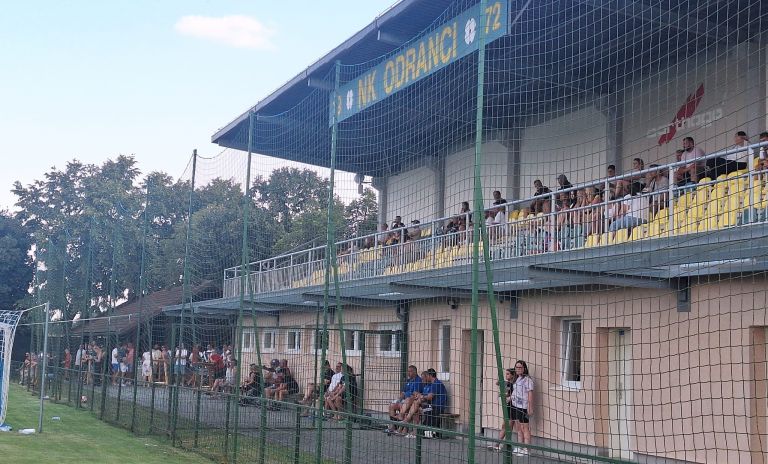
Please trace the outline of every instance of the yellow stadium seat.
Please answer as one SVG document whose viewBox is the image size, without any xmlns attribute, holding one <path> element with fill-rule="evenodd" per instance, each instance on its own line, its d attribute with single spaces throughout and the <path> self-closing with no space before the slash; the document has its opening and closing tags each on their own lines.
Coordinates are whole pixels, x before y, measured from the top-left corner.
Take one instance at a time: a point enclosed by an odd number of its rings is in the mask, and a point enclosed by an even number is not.
<svg viewBox="0 0 768 464">
<path fill-rule="evenodd" d="M 648 227 L 647 223 L 639 226 L 632 229 L 632 233 L 629 239 L 633 241 L 638 240 L 644 239 L 647 233 Z"/>
<path fill-rule="evenodd" d="M 628 241 L 628 230 L 626 229 L 621 229 L 617 231 L 616 231 L 614 236 L 613 239 L 613 243 L 617 244 L 622 243 Z"/>
<path fill-rule="evenodd" d="M 598 234 L 592 234 L 588 235 L 584 246 L 587 248 L 592 247 L 599 245 L 600 237 Z"/>
</svg>

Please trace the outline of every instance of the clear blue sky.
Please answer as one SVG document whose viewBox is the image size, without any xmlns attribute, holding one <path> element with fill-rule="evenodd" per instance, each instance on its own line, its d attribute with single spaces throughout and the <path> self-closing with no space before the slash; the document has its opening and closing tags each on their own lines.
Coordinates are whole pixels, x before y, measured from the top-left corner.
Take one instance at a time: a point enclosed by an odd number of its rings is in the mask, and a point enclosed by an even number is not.
<svg viewBox="0 0 768 464">
<path fill-rule="evenodd" d="M 11 209 L 16 197 L 9 192 L 16 179 L 27 185 L 53 167 L 62 168 L 71 158 L 98 164 L 119 154 L 134 154 L 143 173 L 161 169 L 176 177 L 182 174 L 193 147 L 206 156 L 220 152 L 220 148 L 210 143 L 211 134 L 364 26 L 392 4 L 395 0 L 277 1 L 172 0 L 154 1 L 50 1 L 38 2 L 5 2 L 0 17 L 0 204 L 0 209 Z"/>
</svg>

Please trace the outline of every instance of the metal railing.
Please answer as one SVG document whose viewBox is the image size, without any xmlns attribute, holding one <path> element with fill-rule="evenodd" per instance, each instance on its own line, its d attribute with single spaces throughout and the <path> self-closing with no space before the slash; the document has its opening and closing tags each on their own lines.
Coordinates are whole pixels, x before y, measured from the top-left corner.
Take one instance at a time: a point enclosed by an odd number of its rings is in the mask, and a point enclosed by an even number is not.
<svg viewBox="0 0 768 464">
<path fill-rule="evenodd" d="M 767 221 L 766 201 L 768 197 L 767 172 L 756 168 L 757 161 L 750 156 L 747 169 L 681 186 L 675 184 L 677 170 L 693 161 L 681 161 L 594 181 L 484 209 L 490 246 L 489 256 L 492 261 L 546 253 L 554 253 L 586 247 L 609 246 L 625 242 L 722 229 Z M 465 212 L 419 224 L 337 242 L 336 249 L 340 282 L 468 264 L 471 259 L 472 213 Z M 254 294 L 323 284 L 327 246 L 320 246 L 250 263 L 246 269 L 249 274 L 250 293 Z M 662 190 L 646 191 L 634 196 L 614 195 L 650 173 L 668 178 L 668 187 Z M 224 273 L 224 297 L 238 296 L 243 267 L 227 268 Z M 706 161 L 768 146 L 767 142 L 717 152 L 696 160 L 702 170 Z M 629 209 L 632 203 L 649 205 L 645 213 Z M 503 208 L 503 219 L 495 224 L 492 218 L 499 208 Z M 456 224 L 464 224 L 465 230 L 456 230 Z M 573 196 L 578 201 L 571 206 Z M 621 219 L 628 215 L 635 219 Z"/>
</svg>

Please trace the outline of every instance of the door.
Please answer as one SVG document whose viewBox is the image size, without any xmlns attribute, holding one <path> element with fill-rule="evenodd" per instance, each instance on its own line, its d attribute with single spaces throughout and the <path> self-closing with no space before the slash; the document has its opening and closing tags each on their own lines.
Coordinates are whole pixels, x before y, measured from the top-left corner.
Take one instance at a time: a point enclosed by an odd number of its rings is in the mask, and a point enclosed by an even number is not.
<svg viewBox="0 0 768 464">
<path fill-rule="evenodd" d="M 608 352 L 609 370 L 608 374 L 609 402 L 609 427 L 610 437 L 609 442 L 611 457 L 626 459 L 632 459 L 630 420 L 631 390 L 631 366 L 630 331 L 626 329 L 612 329 L 609 334 Z"/>
</svg>

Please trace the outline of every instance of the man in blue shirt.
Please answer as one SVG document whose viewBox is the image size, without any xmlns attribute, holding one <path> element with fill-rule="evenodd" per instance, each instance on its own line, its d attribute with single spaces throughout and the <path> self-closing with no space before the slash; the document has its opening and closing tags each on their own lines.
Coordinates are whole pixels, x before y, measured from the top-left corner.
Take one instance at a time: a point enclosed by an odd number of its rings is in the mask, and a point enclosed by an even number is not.
<svg viewBox="0 0 768 464">
<path fill-rule="evenodd" d="M 407 413 L 403 419 L 403 423 L 412 423 L 417 424 L 421 422 L 425 425 L 432 427 L 439 427 L 439 416 L 445 412 L 447 404 L 447 391 L 444 384 L 437 378 L 437 374 L 435 370 L 431 368 L 422 373 L 422 387 L 421 392 L 414 393 L 412 404 Z M 438 437 L 430 431 L 424 435 L 427 438 Z M 408 434 L 407 438 L 415 438 L 414 434 Z"/>
<path fill-rule="evenodd" d="M 440 425 L 440 416 L 445 412 L 447 405 L 447 391 L 445 385 L 437 378 L 437 374 L 435 370 L 430 368 L 424 378 L 424 384 L 422 388 L 422 404 L 423 424 L 432 427 L 438 428 Z M 431 438 L 434 436 L 431 431 L 425 431 L 425 438 Z"/>
<path fill-rule="evenodd" d="M 389 407 L 389 418 L 394 421 L 402 420 L 402 415 L 408 411 L 414 399 L 414 393 L 419 393 L 422 388 L 422 380 L 418 375 L 416 366 L 410 365 L 407 369 L 407 378 L 402 388 L 399 399 L 392 402 Z M 391 433 L 395 431 L 394 426 L 389 426 L 384 432 Z"/>
</svg>

